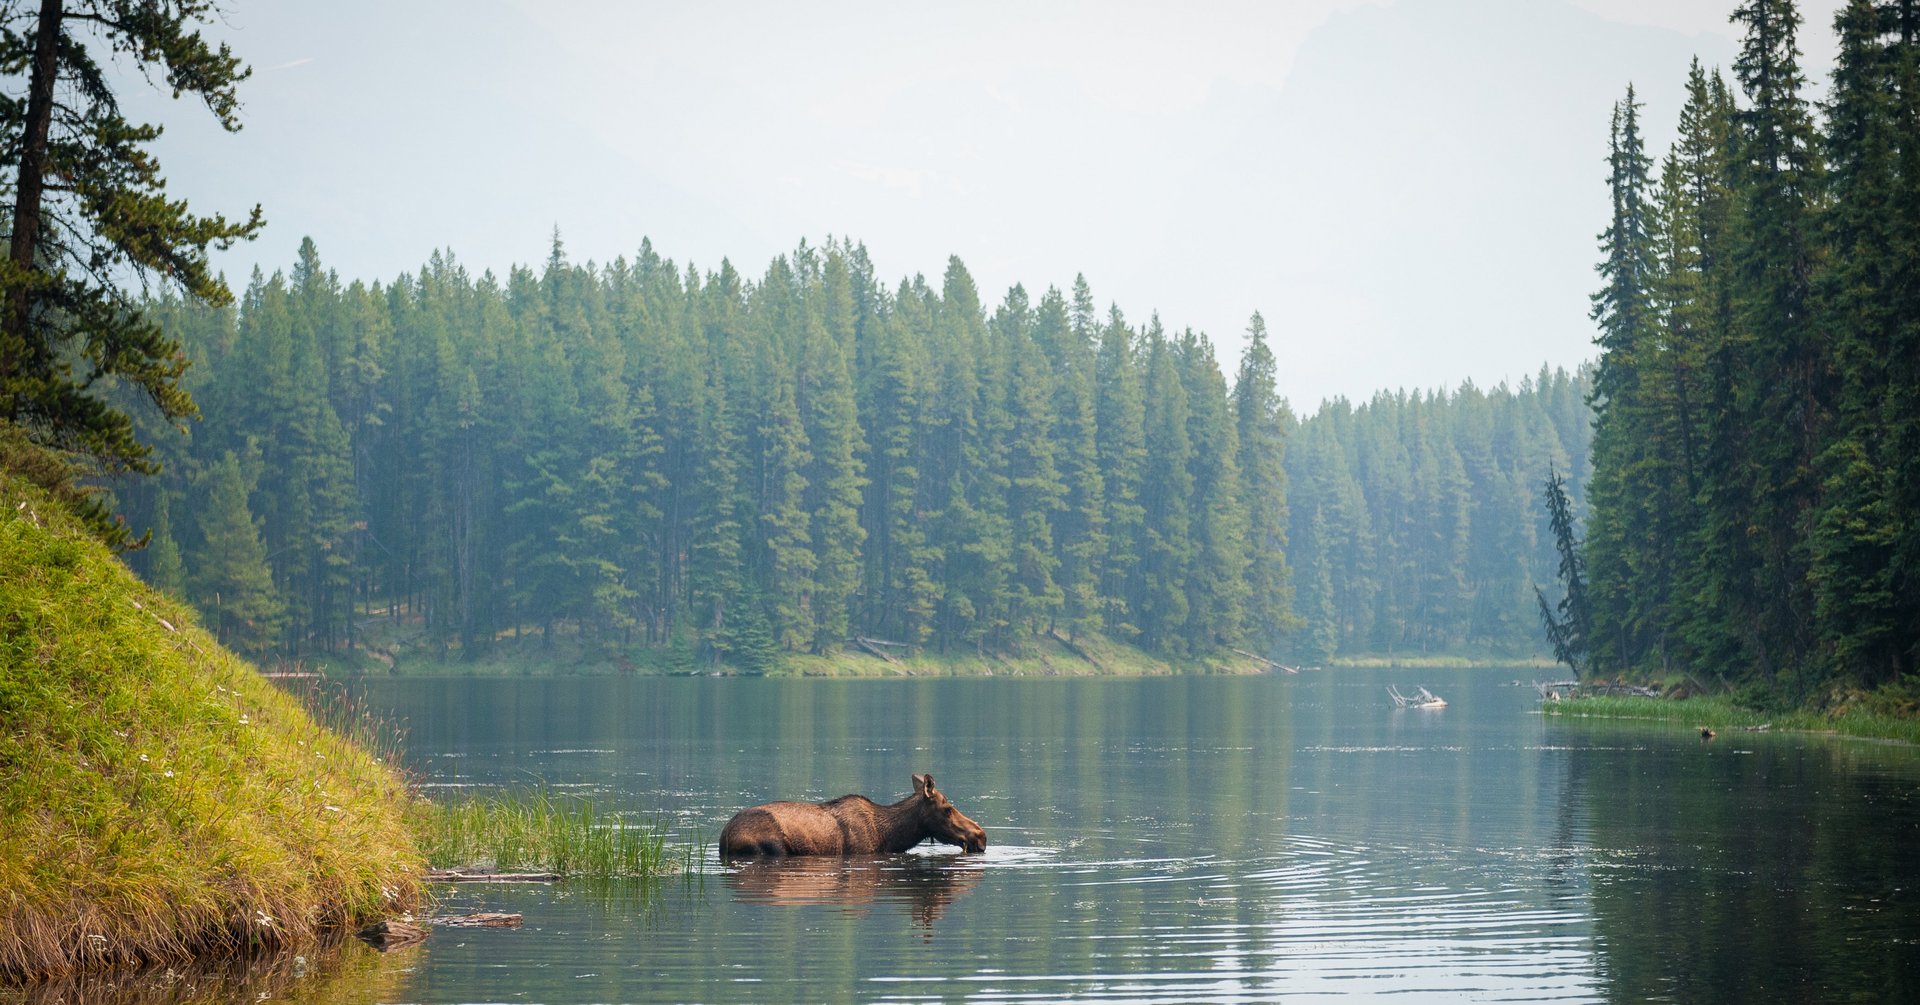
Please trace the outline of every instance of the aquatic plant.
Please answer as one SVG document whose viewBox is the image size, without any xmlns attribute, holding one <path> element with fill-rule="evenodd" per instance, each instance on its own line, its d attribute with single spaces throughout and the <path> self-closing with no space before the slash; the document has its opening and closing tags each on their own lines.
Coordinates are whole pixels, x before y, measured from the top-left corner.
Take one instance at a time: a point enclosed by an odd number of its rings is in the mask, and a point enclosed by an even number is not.
<svg viewBox="0 0 1920 1005">
<path fill-rule="evenodd" d="M 432 869 L 483 869 L 504 872 L 547 872 L 570 878 L 603 879 L 642 879 L 688 871 L 693 850 L 668 844 L 662 827 L 599 811 L 592 800 L 583 796 L 558 795 L 544 789 L 528 793 L 497 793 L 443 802 L 421 799 L 415 802 L 410 819 Z"/>
</svg>

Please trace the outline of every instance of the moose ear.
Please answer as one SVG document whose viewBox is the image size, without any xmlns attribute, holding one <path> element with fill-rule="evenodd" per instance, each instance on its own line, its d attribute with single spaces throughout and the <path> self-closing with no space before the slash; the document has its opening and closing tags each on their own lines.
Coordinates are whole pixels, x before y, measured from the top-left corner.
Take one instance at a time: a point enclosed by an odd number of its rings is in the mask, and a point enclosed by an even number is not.
<svg viewBox="0 0 1920 1005">
<path fill-rule="evenodd" d="M 923 796 L 931 794 L 934 790 L 934 782 L 930 775 L 920 774 L 914 774 L 912 777 L 915 794 Z"/>
</svg>

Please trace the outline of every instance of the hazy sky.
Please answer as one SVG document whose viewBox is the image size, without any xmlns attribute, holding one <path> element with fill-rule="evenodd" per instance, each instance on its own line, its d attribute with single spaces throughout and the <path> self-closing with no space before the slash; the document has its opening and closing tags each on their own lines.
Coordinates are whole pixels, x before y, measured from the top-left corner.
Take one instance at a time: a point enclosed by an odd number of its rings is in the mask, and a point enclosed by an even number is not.
<svg viewBox="0 0 1920 1005">
<path fill-rule="evenodd" d="M 245 131 L 223 135 L 200 109 L 143 96 L 134 107 L 169 123 L 160 151 L 175 194 L 234 216 L 259 201 L 270 223 L 259 241 L 218 258 L 237 288 L 254 267 L 285 268 L 305 234 L 342 277 L 389 280 L 445 247 L 473 272 L 544 260 L 556 225 L 573 260 L 611 261 L 650 237 L 660 254 L 710 270 L 725 256 L 751 277 L 798 242 L 842 234 L 863 242 L 888 283 L 918 272 L 937 282 L 949 254 L 962 257 L 991 304 L 1017 281 L 1035 294 L 1084 272 L 1100 304 L 1211 334 L 1230 367 L 1252 311 L 1262 312 L 1275 339 L 1282 391 L 1303 410 L 1334 394 L 1363 398 L 1379 388 L 1487 384 L 1590 358 L 1595 235 L 1604 224 L 1607 111 L 1631 80 L 1640 90 L 1656 153 L 1668 144 L 1689 57 L 1725 67 L 1737 47 L 1727 0 L 1279 0 L 1226 3 L 636 3 L 235 0 L 220 34 L 256 71 L 243 88 Z M 1830 65 L 1833 1 L 1803 4 L 1805 63 L 1818 84 Z"/>
</svg>

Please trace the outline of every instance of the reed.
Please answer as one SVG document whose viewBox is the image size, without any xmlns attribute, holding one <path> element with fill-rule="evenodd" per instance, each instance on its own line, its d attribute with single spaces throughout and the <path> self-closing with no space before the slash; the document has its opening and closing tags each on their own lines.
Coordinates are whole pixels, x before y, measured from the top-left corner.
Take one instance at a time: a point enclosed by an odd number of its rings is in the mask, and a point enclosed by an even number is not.
<svg viewBox="0 0 1920 1005">
<path fill-rule="evenodd" d="M 440 802 L 418 799 L 411 814 L 414 831 L 431 867 L 438 869 L 490 869 L 505 872 L 551 872 L 564 877 L 599 880 L 638 880 L 685 872 L 691 867 L 692 849 L 672 846 L 665 838 L 663 828 L 598 810 L 591 799 L 541 790 L 530 793 L 507 793 Z"/>
</svg>

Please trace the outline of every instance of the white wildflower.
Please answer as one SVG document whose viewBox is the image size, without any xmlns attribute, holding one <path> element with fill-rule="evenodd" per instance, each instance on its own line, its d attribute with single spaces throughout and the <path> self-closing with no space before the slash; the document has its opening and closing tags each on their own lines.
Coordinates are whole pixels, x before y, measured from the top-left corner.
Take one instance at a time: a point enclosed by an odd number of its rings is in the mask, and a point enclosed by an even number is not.
<svg viewBox="0 0 1920 1005">
<path fill-rule="evenodd" d="M 164 771 L 163 776 L 170 779 L 174 777 L 174 772 L 170 769 Z"/>
</svg>

